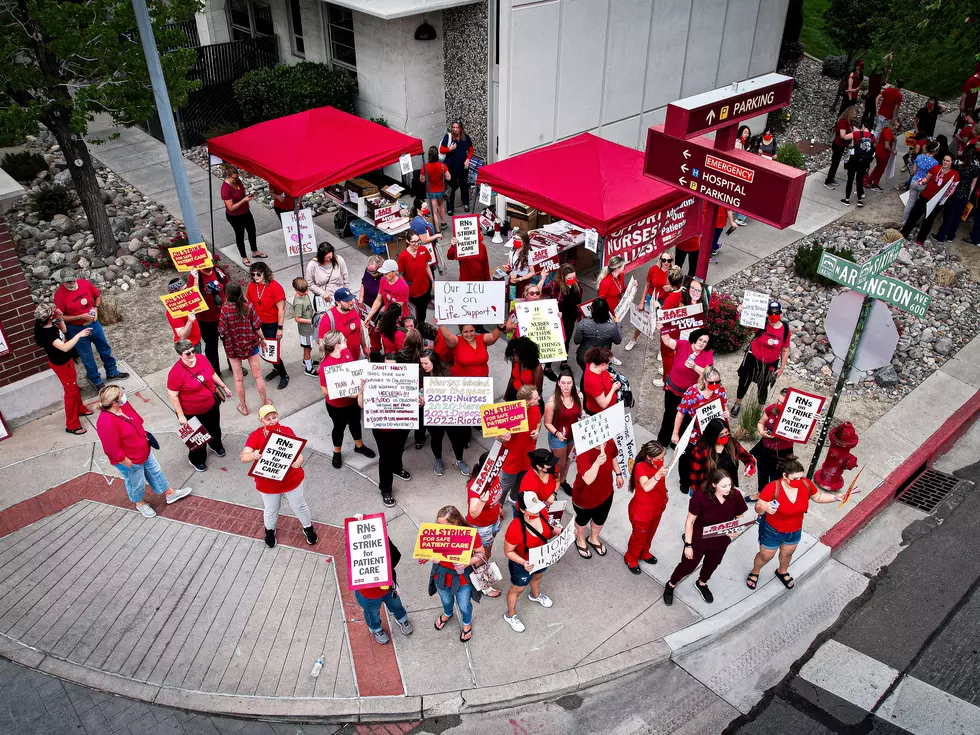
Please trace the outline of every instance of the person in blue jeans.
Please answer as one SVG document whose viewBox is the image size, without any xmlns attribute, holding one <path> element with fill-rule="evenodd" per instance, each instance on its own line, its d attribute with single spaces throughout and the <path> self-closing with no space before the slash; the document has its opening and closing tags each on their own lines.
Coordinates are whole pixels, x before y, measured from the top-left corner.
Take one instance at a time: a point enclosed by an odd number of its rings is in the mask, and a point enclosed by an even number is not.
<svg viewBox="0 0 980 735">
<path fill-rule="evenodd" d="M 475 534 L 472 549 L 470 564 L 455 564 L 448 562 L 436 562 L 432 567 L 429 584 L 429 595 L 438 594 L 444 610 L 434 623 L 435 629 L 441 631 L 452 618 L 454 613 L 454 608 L 458 607 L 462 625 L 460 636 L 461 642 L 468 642 L 472 637 L 472 626 L 473 600 L 479 602 L 482 595 L 470 582 L 468 577 L 474 566 L 481 566 L 486 562 L 481 535 Z M 456 507 L 451 505 L 442 508 L 438 511 L 436 520 L 438 524 L 467 528 L 471 527 Z M 473 562 L 473 557 L 479 557 L 479 563 Z"/>
<path fill-rule="evenodd" d="M 98 310 L 101 306 L 101 291 L 87 280 L 77 278 L 74 269 L 64 268 L 61 272 L 62 284 L 54 293 L 54 303 L 57 310 L 61 312 L 69 340 L 87 328 L 91 332 L 86 336 L 82 336 L 76 344 L 75 348 L 85 367 L 87 379 L 97 389 L 101 389 L 104 384 L 91 349 L 94 344 L 104 366 L 107 380 L 121 380 L 129 377 L 128 373 L 119 372 L 109 344 L 102 327 L 98 320 Z"/>
<path fill-rule="evenodd" d="M 355 599 L 361 607 L 364 613 L 365 623 L 379 644 L 385 645 L 391 641 L 382 626 L 381 613 L 382 606 L 386 607 L 405 636 L 409 635 L 413 632 L 413 628 L 397 590 L 397 586 L 395 569 L 401 557 L 400 551 L 389 538 L 388 547 L 391 559 L 392 581 L 390 585 L 355 590 Z M 358 514 L 353 517 L 358 520 L 362 520 L 364 515 Z"/>
</svg>

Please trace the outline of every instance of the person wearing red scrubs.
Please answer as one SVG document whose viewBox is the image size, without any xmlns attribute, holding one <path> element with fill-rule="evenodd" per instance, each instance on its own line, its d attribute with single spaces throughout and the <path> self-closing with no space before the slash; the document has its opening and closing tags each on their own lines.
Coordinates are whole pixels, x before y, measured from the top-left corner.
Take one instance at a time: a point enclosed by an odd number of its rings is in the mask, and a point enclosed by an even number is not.
<svg viewBox="0 0 980 735">
<path fill-rule="evenodd" d="M 558 463 L 557 457 L 547 449 L 536 449 L 527 455 L 530 462 L 530 470 L 524 474 L 519 487 L 519 492 L 534 492 L 549 508 L 557 498 L 557 476 L 555 470 Z"/>
<path fill-rule="evenodd" d="M 458 336 L 451 333 L 445 325 L 439 325 L 439 331 L 447 346 L 452 352 L 452 366 L 450 372 L 451 377 L 489 377 L 489 356 L 487 347 L 495 343 L 504 333 L 504 325 L 499 325 L 489 334 L 478 334 L 475 325 L 462 325 Z"/>
<path fill-rule="evenodd" d="M 430 261 L 431 255 L 429 249 L 422 245 L 420 236 L 412 230 L 408 238 L 406 249 L 400 253 L 397 261 L 399 269 L 409 286 L 409 301 L 415 308 L 416 320 L 420 323 L 425 321 L 428 304 L 431 299 L 431 293 L 434 280 Z"/>
<path fill-rule="evenodd" d="M 586 367 L 583 380 L 584 410 L 589 415 L 594 415 L 615 404 L 618 400 L 617 391 L 619 384 L 608 370 L 612 356 L 611 351 L 605 348 L 593 347 L 586 354 Z"/>
<path fill-rule="evenodd" d="M 669 469 L 664 464 L 665 455 L 664 448 L 657 441 L 649 441 L 642 446 L 636 458 L 629 483 L 629 491 L 633 496 L 627 509 L 632 529 L 624 557 L 624 561 L 631 573 L 639 575 L 641 571 L 638 565 L 640 561 L 650 564 L 657 564 L 657 559 L 651 551 L 651 545 L 668 502 L 665 479 Z"/>
</svg>

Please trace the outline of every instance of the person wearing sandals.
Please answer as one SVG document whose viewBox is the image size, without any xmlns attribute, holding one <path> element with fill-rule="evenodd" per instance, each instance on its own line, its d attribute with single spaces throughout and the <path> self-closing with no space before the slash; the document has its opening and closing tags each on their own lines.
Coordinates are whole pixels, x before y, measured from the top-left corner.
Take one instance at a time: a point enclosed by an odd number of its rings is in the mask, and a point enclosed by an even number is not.
<svg viewBox="0 0 980 735">
<path fill-rule="evenodd" d="M 591 547 L 600 556 L 605 556 L 607 551 L 599 537 L 612 505 L 614 491 L 613 476 L 615 476 L 615 487 L 621 489 L 625 482 L 617 460 L 618 451 L 613 439 L 606 442 L 579 454 L 576 459 L 577 476 L 573 485 L 572 501 L 575 514 L 575 545 L 580 556 L 587 559 L 592 557 Z M 586 535 L 591 523 L 591 531 Z"/>
<path fill-rule="evenodd" d="M 320 360 L 319 375 L 321 390 L 324 397 L 327 412 L 332 422 L 331 436 L 333 444 L 332 467 L 339 470 L 342 466 L 342 448 L 345 430 L 349 430 L 355 445 L 354 451 L 372 460 L 377 454 L 363 444 L 361 420 L 362 411 L 355 396 L 336 398 L 329 398 L 325 370 L 328 367 L 353 361 L 347 336 L 339 331 L 328 331 L 320 342 L 318 353 Z"/>
<path fill-rule="evenodd" d="M 438 593 L 443 609 L 433 625 L 440 632 L 453 617 L 454 605 L 459 609 L 462 626 L 460 637 L 461 642 L 468 642 L 472 636 L 472 603 L 481 601 L 482 593 L 469 582 L 468 576 L 475 565 L 473 559 L 479 559 L 478 565 L 485 563 L 487 554 L 484 549 L 480 534 L 475 534 L 470 563 L 466 565 L 447 562 L 437 562 L 433 564 L 430 575 L 428 591 L 430 596 Z M 448 505 L 437 511 L 436 524 L 464 527 L 470 527 L 456 506 Z"/>
<path fill-rule="evenodd" d="M 493 542 L 502 525 L 502 486 L 498 475 L 494 480 L 478 491 L 474 484 L 489 456 L 489 452 L 483 452 L 477 463 L 472 466 L 467 485 L 467 523 L 476 528 L 482 543 L 485 557 L 489 559 L 492 553 Z M 498 597 L 502 593 L 494 587 L 488 587 L 484 593 L 489 597 Z"/>
<path fill-rule="evenodd" d="M 842 494 L 822 492 L 811 480 L 805 478 L 804 466 L 792 456 L 784 460 L 780 469 L 782 476 L 762 489 L 754 508 L 759 515 L 759 540 L 760 548 L 755 558 L 752 570 L 747 577 L 746 584 L 751 589 L 756 589 L 761 569 L 778 553 L 778 564 L 774 574 L 788 590 L 794 588 L 794 578 L 787 572 L 794 553 L 801 539 L 804 516 L 808 509 L 809 502 L 823 503 L 840 502 Z"/>
<path fill-rule="evenodd" d="M 81 424 L 80 417 L 93 414 L 84 405 L 77 382 L 77 374 L 71 353 L 79 340 L 89 336 L 91 329 L 85 328 L 78 332 L 70 339 L 65 338 L 65 325 L 60 314 L 52 304 L 41 304 L 35 309 L 34 342 L 46 352 L 49 366 L 58 378 L 64 388 L 64 406 L 66 418 L 66 433 L 82 435 L 88 432 Z"/>
<path fill-rule="evenodd" d="M 251 304 L 247 301 L 239 283 L 230 283 L 226 288 L 227 299 L 221 308 L 217 331 L 223 342 L 227 358 L 231 366 L 235 382 L 235 389 L 239 403 L 237 409 L 241 415 L 248 416 L 248 411 L 244 386 L 242 361 L 247 361 L 258 392 L 261 405 L 268 403 L 264 380 L 261 373 L 259 346 L 262 340 L 261 323 Z"/>
<path fill-rule="evenodd" d="M 247 289 L 246 295 L 259 317 L 263 338 L 280 340 L 279 358 L 265 378 L 269 382 L 279 375 L 278 391 L 288 386 L 289 378 L 282 360 L 281 343 L 283 332 L 286 300 L 284 288 L 274 279 L 274 274 L 266 263 L 256 263 L 250 267 L 250 282 Z"/>
<path fill-rule="evenodd" d="M 524 632 L 526 627 L 517 614 L 516 607 L 518 599 L 526 587 L 530 586 L 529 600 L 536 602 L 546 608 L 551 608 L 554 604 L 550 597 L 540 591 L 542 576 L 548 569 L 543 569 L 532 572 L 534 566 L 529 560 L 529 550 L 542 546 L 559 534 L 560 530 L 551 525 L 544 502 L 532 491 L 518 494 L 517 503 L 518 513 L 510 523 L 505 534 L 505 555 L 507 556 L 511 585 L 507 593 L 507 611 L 504 615 L 504 619 L 516 633 Z"/>
<path fill-rule="evenodd" d="M 704 483 L 707 475 L 717 468 L 724 469 L 729 475 L 738 492 L 739 463 L 745 463 L 745 477 L 751 477 L 758 471 L 755 457 L 742 447 L 741 443 L 731 437 L 728 423 L 722 418 L 717 417 L 709 421 L 691 454 L 689 481 L 690 493 L 695 493 Z"/>
<path fill-rule="evenodd" d="M 424 349 L 418 360 L 420 367 L 420 416 L 419 429 L 415 430 L 415 445 L 417 450 L 423 446 L 426 432 L 431 436 L 430 446 L 433 456 L 433 471 L 436 476 L 444 476 L 445 468 L 443 457 L 443 439 L 448 436 L 454 458 L 453 464 L 463 476 L 469 477 L 471 469 L 464 460 L 464 450 L 470 435 L 470 426 L 436 425 L 426 425 L 424 421 L 424 401 L 423 382 L 426 377 L 450 377 L 449 369 L 432 349 Z"/>
<path fill-rule="evenodd" d="M 530 470 L 524 473 L 519 486 L 519 493 L 534 492 L 541 501 L 549 508 L 556 501 L 558 483 L 555 469 L 558 463 L 557 457 L 550 451 L 546 449 L 536 449 L 527 453 L 530 464 Z"/>
<path fill-rule="evenodd" d="M 220 404 L 233 394 L 204 355 L 195 353 L 193 344 L 189 340 L 183 339 L 173 344 L 179 358 L 167 376 L 167 389 L 169 398 L 181 427 L 187 425 L 190 420 L 196 418 L 211 437 L 208 442 L 188 451 L 188 460 L 197 472 L 207 471 L 206 461 L 209 447 L 220 459 L 227 454 L 221 440 L 220 413 Z"/>
<path fill-rule="evenodd" d="M 566 368 L 559 373 L 556 390 L 545 404 L 544 425 L 548 432 L 548 445 L 558 460 L 556 470 L 561 488 L 570 496 L 573 490 L 567 481 L 570 446 L 572 435 L 571 426 L 583 416 L 582 399 L 575 385 L 574 377 L 570 369 Z"/>
<path fill-rule="evenodd" d="M 642 446 L 636 457 L 628 485 L 629 492 L 633 495 L 628 508 L 628 516 L 632 527 L 626 551 L 624 555 L 624 561 L 631 573 L 638 575 L 642 572 L 639 567 L 640 561 L 650 564 L 657 564 L 657 559 L 651 551 L 651 545 L 668 502 L 665 479 L 669 469 L 664 465 L 665 453 L 664 448 L 657 441 L 649 441 Z"/>
<path fill-rule="evenodd" d="M 757 425 L 757 431 L 760 436 L 760 441 L 749 451 L 757 460 L 758 493 L 762 491 L 769 483 L 779 479 L 780 475 L 779 469 L 782 462 L 793 453 L 794 442 L 777 436 L 774 433 L 789 388 L 785 387 L 780 390 L 777 402 L 765 407 Z M 757 500 L 757 496 L 748 498 L 752 500 Z"/>
<path fill-rule="evenodd" d="M 401 553 L 392 540 L 388 538 L 388 549 L 391 561 L 392 576 L 391 585 L 382 586 L 355 590 L 354 595 L 364 614 L 365 623 L 377 642 L 383 646 L 391 641 L 382 626 L 381 611 L 382 606 L 386 607 L 404 636 L 412 635 L 414 629 L 402 602 L 397 582 L 397 566 L 401 559 Z M 363 514 L 355 514 L 354 518 L 359 521 L 363 519 Z"/>
<path fill-rule="evenodd" d="M 99 393 L 100 414 L 96 424 L 97 432 L 103 449 L 109 461 L 121 474 L 129 498 L 144 517 L 151 518 L 157 515 L 155 511 L 144 499 L 147 483 L 156 495 L 164 495 L 167 505 L 171 504 L 189 495 L 193 491 L 189 486 L 176 490 L 171 487 L 151 449 L 160 447 L 156 439 L 144 429 L 143 419 L 128 401 L 126 393 L 119 385 L 111 384 L 103 387 Z"/>
<path fill-rule="evenodd" d="M 411 473 L 404 468 L 403 459 L 404 449 L 410 433 L 411 429 L 396 429 L 374 428 L 372 430 L 379 457 L 379 489 L 381 493 L 383 504 L 387 507 L 394 507 L 396 503 L 393 494 L 393 478 L 396 476 L 405 481 L 410 481 L 412 477 Z M 365 379 L 361 378 L 361 385 L 357 398 L 358 405 L 363 409 Z M 387 353 L 382 356 L 385 363 L 395 363 L 400 361 L 396 353 Z"/>
<path fill-rule="evenodd" d="M 692 573 L 701 565 L 701 570 L 694 586 L 706 603 L 712 603 L 714 598 L 707 585 L 713 573 L 721 563 L 729 545 L 738 534 L 737 530 L 729 534 L 703 538 L 704 527 L 734 520 L 748 513 L 748 508 L 740 493 L 733 491 L 732 477 L 724 469 L 714 469 L 709 475 L 705 487 L 696 489 L 690 500 L 683 535 L 684 548 L 681 559 L 665 586 L 662 600 L 667 606 L 673 603 L 674 591 L 678 583 Z"/>
<path fill-rule="evenodd" d="M 224 178 L 220 191 L 220 196 L 226 208 L 226 219 L 234 231 L 237 247 L 244 266 L 248 268 L 251 264 L 245 253 L 245 237 L 247 232 L 252 256 L 256 258 L 267 258 L 266 254 L 258 252 L 256 242 L 256 226 L 252 215 L 249 209 L 249 203 L 255 197 L 246 192 L 238 171 L 234 166 L 223 164 L 221 168 Z"/>
</svg>

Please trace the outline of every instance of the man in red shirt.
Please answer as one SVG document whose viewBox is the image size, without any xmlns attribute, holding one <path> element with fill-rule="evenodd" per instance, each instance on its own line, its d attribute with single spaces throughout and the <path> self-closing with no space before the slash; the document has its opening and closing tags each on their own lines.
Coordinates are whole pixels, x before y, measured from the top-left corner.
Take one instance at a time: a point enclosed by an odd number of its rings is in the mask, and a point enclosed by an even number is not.
<svg viewBox="0 0 980 735">
<path fill-rule="evenodd" d="M 399 275 L 397 262 L 387 258 L 378 269 L 382 277 L 377 296 L 365 320 L 370 323 L 377 312 L 392 302 L 396 302 L 402 305 L 402 312 L 403 318 L 409 316 L 409 286 Z"/>
<path fill-rule="evenodd" d="M 370 351 L 357 307 L 356 298 L 348 288 L 341 288 L 334 292 L 335 306 L 320 318 L 317 339 L 321 341 L 328 331 L 338 331 L 345 335 L 347 342 L 347 347 L 351 354 L 353 360 L 361 359 L 362 349 L 364 355 L 368 355 Z"/>
<path fill-rule="evenodd" d="M 409 287 L 409 301 L 415 308 L 417 323 L 424 322 L 434 280 L 430 262 L 431 253 L 421 242 L 420 236 L 412 230 L 409 234 L 406 248 L 398 257 L 398 267 Z"/>
<path fill-rule="evenodd" d="M 895 86 L 887 85 L 878 96 L 877 103 L 878 115 L 876 127 L 873 133 L 877 139 L 880 136 L 882 128 L 897 116 L 898 112 L 903 100 L 903 96 L 900 90 L 904 87 L 904 79 L 900 78 L 895 81 Z"/>
<path fill-rule="evenodd" d="M 62 313 L 69 340 L 84 329 L 91 330 L 89 334 L 78 339 L 75 347 L 85 367 L 87 379 L 98 391 L 104 385 L 91 349 L 94 344 L 105 369 L 107 380 L 123 380 L 129 377 L 128 373 L 119 371 L 101 324 L 98 320 L 98 309 L 101 305 L 101 291 L 86 279 L 78 279 L 73 268 L 66 267 L 60 271 L 62 284 L 54 293 L 54 306 Z"/>
<path fill-rule="evenodd" d="M 219 367 L 219 353 L 218 348 L 220 340 L 218 333 L 218 326 L 221 306 L 225 300 L 224 290 L 229 278 L 221 269 L 215 267 L 189 271 L 187 279 L 187 287 L 197 286 L 208 309 L 195 315 L 201 338 L 204 343 L 204 353 L 209 362 L 220 376 L 222 372 Z"/>
</svg>

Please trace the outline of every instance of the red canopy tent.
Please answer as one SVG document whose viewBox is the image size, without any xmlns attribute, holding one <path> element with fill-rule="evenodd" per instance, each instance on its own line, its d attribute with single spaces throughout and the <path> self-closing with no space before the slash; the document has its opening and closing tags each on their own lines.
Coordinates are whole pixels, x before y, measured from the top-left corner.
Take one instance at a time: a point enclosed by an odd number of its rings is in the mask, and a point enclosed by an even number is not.
<svg viewBox="0 0 980 735">
<path fill-rule="evenodd" d="M 322 107 L 257 124 L 229 134 L 210 139 L 208 143 L 209 153 L 266 180 L 293 197 L 297 197 L 313 191 L 394 163 L 404 154 L 421 155 L 423 151 L 421 140 L 331 107 Z"/>
</svg>

